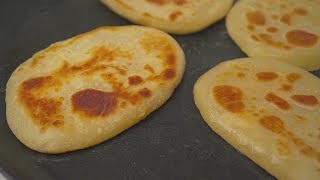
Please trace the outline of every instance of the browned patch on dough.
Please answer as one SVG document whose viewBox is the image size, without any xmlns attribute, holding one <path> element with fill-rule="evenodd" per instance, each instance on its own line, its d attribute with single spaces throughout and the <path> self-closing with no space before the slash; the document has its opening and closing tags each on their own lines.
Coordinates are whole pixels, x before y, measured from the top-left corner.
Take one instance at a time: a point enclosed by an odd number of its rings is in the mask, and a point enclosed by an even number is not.
<svg viewBox="0 0 320 180">
<path fill-rule="evenodd" d="M 291 154 L 291 150 L 288 143 L 287 143 L 280 141 L 278 143 L 277 149 L 279 154 L 283 156 L 287 156 Z"/>
<path fill-rule="evenodd" d="M 38 65 L 41 60 L 46 58 L 48 54 L 54 53 L 58 51 L 59 50 L 72 45 L 85 37 L 91 34 L 93 34 L 99 31 L 106 30 L 113 32 L 117 31 L 122 28 L 114 27 L 102 27 L 91 31 L 78 35 L 69 40 L 68 40 L 64 43 L 56 43 L 51 45 L 51 46 L 44 50 L 38 53 L 32 57 L 31 67 L 36 67 L 34 66 Z M 121 0 L 116 0 L 119 1 Z"/>
<path fill-rule="evenodd" d="M 133 8 L 125 3 L 121 0 L 115 0 L 118 4 L 127 9 L 133 10 Z"/>
<path fill-rule="evenodd" d="M 261 11 L 255 11 L 251 12 L 248 12 L 246 15 L 247 19 L 249 22 L 251 24 L 260 26 L 265 25 L 266 21 L 266 19 L 264 15 Z"/>
<path fill-rule="evenodd" d="M 293 86 L 288 84 L 284 84 L 281 86 L 281 90 L 286 91 L 291 91 L 293 88 Z"/>
<path fill-rule="evenodd" d="M 253 25 L 249 25 L 248 24 L 247 29 L 252 32 L 255 31 L 255 27 Z"/>
<path fill-rule="evenodd" d="M 311 47 L 315 45 L 318 41 L 318 36 L 312 33 L 307 32 L 302 30 L 293 30 L 286 33 L 286 38 L 288 42 L 289 43 L 296 46 L 303 47 Z"/>
<path fill-rule="evenodd" d="M 152 93 L 148 88 L 145 88 L 141 90 L 140 89 L 139 93 L 141 96 L 145 97 L 149 97 L 153 94 Z"/>
<path fill-rule="evenodd" d="M 145 1 L 150 2 L 158 5 L 162 5 L 172 2 L 177 5 L 182 5 L 186 3 L 186 0 L 147 0 Z"/>
<path fill-rule="evenodd" d="M 64 125 L 64 121 L 60 120 L 57 120 L 53 122 L 53 126 L 57 127 L 58 128 L 63 126 Z"/>
<path fill-rule="evenodd" d="M 282 137 L 287 139 L 287 140 L 292 142 L 294 144 L 299 148 L 299 152 L 308 157 L 316 159 L 318 161 L 320 161 L 320 153 L 317 151 L 312 147 L 304 142 L 303 139 L 300 138 L 295 136 L 293 133 L 286 129 L 284 124 L 282 120 L 279 117 L 272 115 L 268 116 L 265 116 L 259 119 L 260 124 L 265 128 L 271 132 L 277 134 Z"/>
<path fill-rule="evenodd" d="M 271 36 L 267 34 L 263 33 L 262 33 L 258 35 L 259 39 L 265 43 L 274 47 L 282 49 L 287 49 L 285 50 L 291 49 L 291 48 L 282 42 L 281 41 L 277 41 L 273 40 Z"/>
<path fill-rule="evenodd" d="M 280 7 L 284 9 L 287 8 L 287 5 L 283 3 L 282 4 L 281 2 Z"/>
<path fill-rule="evenodd" d="M 49 88 L 54 86 L 59 87 L 61 82 L 56 81 L 53 77 L 49 76 L 42 76 L 44 77 L 39 77 L 26 80 L 21 84 L 19 91 L 19 100 L 22 105 L 27 112 L 31 117 L 33 123 L 39 125 L 42 131 L 50 127 L 62 127 L 64 123 L 63 118 L 61 114 L 61 107 L 63 99 L 59 97 L 55 98 L 49 98 L 41 97 L 43 93 Z"/>
<path fill-rule="evenodd" d="M 89 117 L 93 117 L 106 116 L 110 114 L 114 111 L 116 110 L 117 103 L 118 103 L 116 94 L 111 92 L 106 92 L 98 90 L 92 89 L 86 89 L 78 92 L 72 95 L 71 100 L 73 111 L 77 112 L 81 114 Z"/>
<path fill-rule="evenodd" d="M 278 28 L 274 27 L 268 27 L 267 30 L 269 33 L 274 33 L 278 32 Z"/>
<path fill-rule="evenodd" d="M 160 53 L 156 56 L 162 61 L 162 63 L 165 68 L 160 74 L 162 74 L 159 76 L 152 76 L 148 79 L 157 79 L 161 78 L 165 80 L 172 79 L 176 74 L 176 62 L 175 47 L 169 43 L 171 39 L 168 39 L 168 37 L 161 35 L 156 36 L 153 34 L 146 34 L 142 39 L 141 41 L 140 41 L 143 47 L 147 54 L 151 52 L 156 52 Z M 150 71 L 150 72 L 154 71 L 146 66 L 145 65 L 145 69 Z"/>
<path fill-rule="evenodd" d="M 305 120 L 305 118 L 299 115 L 296 115 L 294 116 L 296 120 L 303 121 Z"/>
<path fill-rule="evenodd" d="M 17 72 L 20 72 L 24 70 L 25 69 L 21 67 L 17 69 Z"/>
<path fill-rule="evenodd" d="M 256 76 L 258 80 L 263 81 L 271 81 L 276 79 L 280 76 L 276 73 L 272 72 L 258 72 L 260 73 L 256 73 Z"/>
<path fill-rule="evenodd" d="M 292 98 L 292 99 L 298 103 L 306 106 L 315 106 L 319 104 L 319 103 L 318 99 L 314 96 L 310 95 L 294 95 L 290 97 Z"/>
<path fill-rule="evenodd" d="M 251 35 L 251 39 L 253 39 L 255 41 L 259 41 L 259 38 L 257 36 L 253 35 Z"/>
<path fill-rule="evenodd" d="M 307 10 L 306 10 L 302 8 L 298 8 L 294 9 L 293 13 L 297 15 L 304 16 L 306 16 L 308 14 Z"/>
<path fill-rule="evenodd" d="M 285 24 L 290 25 L 291 25 L 291 16 L 289 14 L 285 14 L 281 16 L 280 21 Z"/>
<path fill-rule="evenodd" d="M 239 88 L 227 85 L 220 85 L 222 86 L 217 86 L 213 88 L 213 93 L 214 97 L 221 106 L 227 110 L 233 113 L 239 113 L 244 111 L 245 106 L 242 99 L 243 99 L 243 94 L 241 90 Z"/>
<path fill-rule="evenodd" d="M 246 75 L 244 74 L 246 73 L 239 72 L 241 73 L 237 73 L 237 76 L 242 79 L 243 77 L 244 79 Z"/>
<path fill-rule="evenodd" d="M 167 69 L 163 72 L 163 77 L 165 80 L 174 78 L 176 74 L 175 70 L 171 68 Z"/>
<path fill-rule="evenodd" d="M 272 19 L 275 20 L 276 20 L 280 17 L 279 16 L 274 14 L 273 16 L 272 14 Z"/>
<path fill-rule="evenodd" d="M 299 74 L 297 73 L 291 73 L 286 76 L 288 82 L 290 83 L 294 83 L 303 77 Z"/>
<path fill-rule="evenodd" d="M 273 93 L 268 93 L 265 97 L 265 99 L 269 102 L 273 103 L 275 105 L 279 108 L 283 110 L 289 110 L 290 108 L 290 107 L 289 103 L 285 100 L 278 96 Z"/>
<path fill-rule="evenodd" d="M 175 21 L 178 17 L 182 15 L 182 12 L 178 11 L 176 11 L 172 12 L 169 16 L 169 17 L 171 21 Z"/>
<path fill-rule="evenodd" d="M 284 124 L 280 118 L 276 116 L 266 116 L 262 117 L 259 121 L 261 125 L 270 131 L 274 133 L 280 134 L 281 132 L 282 134 L 285 129 Z"/>
<path fill-rule="evenodd" d="M 167 56 L 166 63 L 169 65 L 175 65 L 176 61 L 176 57 L 175 54 L 168 54 Z"/>
<path fill-rule="evenodd" d="M 139 77 L 141 76 L 136 75 L 135 76 L 131 76 L 128 78 L 130 86 L 131 85 L 137 85 L 142 83 L 143 82 L 143 78 Z"/>
<path fill-rule="evenodd" d="M 153 68 L 148 64 L 147 63 L 144 67 L 145 70 L 150 72 L 152 74 L 156 73 L 155 72 Z"/>
<path fill-rule="evenodd" d="M 151 13 L 145 12 L 144 11 L 143 15 L 149 17 L 153 17 L 149 14 Z"/>
</svg>

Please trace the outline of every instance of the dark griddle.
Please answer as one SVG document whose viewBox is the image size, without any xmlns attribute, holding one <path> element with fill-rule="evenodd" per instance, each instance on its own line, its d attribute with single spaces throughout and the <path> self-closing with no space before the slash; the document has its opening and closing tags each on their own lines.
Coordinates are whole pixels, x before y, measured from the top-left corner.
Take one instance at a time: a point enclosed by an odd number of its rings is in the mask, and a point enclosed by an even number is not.
<svg viewBox="0 0 320 180">
<path fill-rule="evenodd" d="M 11 132 L 7 125 L 5 111 L 5 88 L 7 80 L 16 67 L 38 51 L 57 41 L 63 40 L 98 27 L 108 25 L 126 25 L 131 23 L 121 18 L 102 5 L 96 0 L 0 0 L 0 103 L 0 170 L 10 178 L 17 179 L 163 179 L 244 179 L 261 179 L 266 180 L 274 178 L 226 142 L 209 128 L 200 115 L 194 103 L 192 91 L 194 83 L 202 74 L 222 61 L 246 56 L 232 41 L 225 30 L 225 22 L 221 21 L 201 32 L 192 35 L 180 36 L 174 36 L 184 50 L 187 58 L 186 70 L 182 81 L 168 102 L 149 116 L 143 121 L 112 139 L 94 147 L 87 149 L 60 155 L 47 155 L 30 150 L 20 143 Z"/>
</svg>

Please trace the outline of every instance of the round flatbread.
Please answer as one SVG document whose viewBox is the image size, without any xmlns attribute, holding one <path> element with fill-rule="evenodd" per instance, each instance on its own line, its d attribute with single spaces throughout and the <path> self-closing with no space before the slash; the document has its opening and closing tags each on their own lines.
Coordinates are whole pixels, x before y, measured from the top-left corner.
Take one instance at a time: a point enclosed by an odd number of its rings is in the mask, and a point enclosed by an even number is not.
<svg viewBox="0 0 320 180">
<path fill-rule="evenodd" d="M 45 153 L 60 153 L 84 148 L 98 144 L 118 134 L 141 120 L 164 103 L 171 95 L 181 79 L 185 68 L 185 60 L 183 51 L 174 39 L 165 33 L 155 29 L 136 26 L 124 26 L 122 27 L 103 27 L 55 44 L 39 52 L 18 67 L 11 76 L 7 84 L 6 102 L 7 106 L 7 121 L 12 131 L 21 142 L 32 149 Z"/>
<path fill-rule="evenodd" d="M 255 57 L 263 57 L 263 56 L 275 58 L 301 67 L 309 71 L 320 69 L 320 1 L 318 0 L 240 0 L 232 9 L 229 14 L 226 22 L 228 31 L 231 37 L 248 56 Z"/>
<path fill-rule="evenodd" d="M 284 179 L 299 180 L 303 179 L 314 180 L 320 179 L 320 143 L 319 139 L 320 135 L 320 82 L 319 78 L 300 68 L 283 62 L 268 59 L 244 58 L 225 62 L 211 69 L 200 78 L 195 85 L 194 90 L 194 94 L 195 102 L 204 119 L 212 129 L 228 142 L 279 179 Z"/>
<path fill-rule="evenodd" d="M 154 27 L 165 31 L 170 33 L 177 34 L 186 34 L 196 32 L 201 30 L 216 22 L 224 17 L 230 9 L 232 5 L 232 0 L 214 0 L 216 1 L 208 0 L 101 0 L 101 2 L 107 6 L 113 11 L 123 17 L 135 23 Z"/>
</svg>

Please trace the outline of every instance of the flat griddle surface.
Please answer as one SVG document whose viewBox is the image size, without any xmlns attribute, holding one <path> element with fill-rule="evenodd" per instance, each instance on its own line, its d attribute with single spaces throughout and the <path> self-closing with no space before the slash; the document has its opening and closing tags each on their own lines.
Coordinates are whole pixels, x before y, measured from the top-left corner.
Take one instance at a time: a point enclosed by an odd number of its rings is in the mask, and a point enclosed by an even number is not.
<svg viewBox="0 0 320 180">
<path fill-rule="evenodd" d="M 5 87 L 8 79 L 16 67 L 30 57 L 36 52 L 47 47 L 52 43 L 69 38 L 101 26 L 127 25 L 132 24 L 112 12 L 96 0 L 1 0 L 0 5 L 0 110 L 0 170 L 10 178 L 17 179 L 151 179 L 220 179 L 229 180 L 233 179 L 242 180 L 255 179 L 268 180 L 274 178 L 261 168 L 235 149 L 209 128 L 202 118 L 194 103 L 192 91 L 196 80 L 204 73 L 222 61 L 246 56 L 227 35 L 224 19 L 201 32 L 195 34 L 183 36 L 174 36 L 185 51 L 187 63 L 183 79 L 171 98 L 164 105 L 138 124 L 122 133 L 114 138 L 92 148 L 59 155 L 47 155 L 32 151 L 19 142 L 11 132 L 6 121 L 5 108 Z"/>
</svg>

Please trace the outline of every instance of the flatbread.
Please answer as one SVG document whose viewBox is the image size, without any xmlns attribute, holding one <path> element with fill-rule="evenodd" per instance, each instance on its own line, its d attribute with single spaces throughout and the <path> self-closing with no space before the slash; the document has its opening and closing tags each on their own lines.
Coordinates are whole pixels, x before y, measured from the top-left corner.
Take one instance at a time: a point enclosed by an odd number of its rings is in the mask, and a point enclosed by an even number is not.
<svg viewBox="0 0 320 180">
<path fill-rule="evenodd" d="M 113 11 L 123 17 L 135 23 L 148 26 L 151 26 L 173 34 L 187 34 L 199 31 L 205 28 L 223 18 L 227 13 L 230 9 L 232 5 L 232 0 L 160 0 L 101 0 L 101 2 L 107 6 Z"/>
<path fill-rule="evenodd" d="M 272 57 L 301 67 L 310 71 L 320 69 L 320 1 L 318 0 L 240 0 L 232 9 L 228 15 L 226 24 L 228 32 L 232 38 L 247 55 L 251 57 Z"/>
<path fill-rule="evenodd" d="M 195 102 L 204 119 L 212 129 L 228 142 L 266 170 L 279 179 L 302 180 L 320 180 L 320 80 L 315 76 L 302 69 L 292 65 L 269 59 L 245 58 L 225 62 L 215 67 L 200 77 L 194 88 L 194 94 Z"/>
<path fill-rule="evenodd" d="M 6 98 L 7 108 L 7 121 L 14 135 L 24 144 L 30 148 L 43 153 L 60 153 L 84 148 L 95 145 L 109 139 L 142 120 L 150 113 L 163 104 L 171 95 L 181 79 L 185 68 L 185 60 L 183 51 L 174 39 L 157 29 L 135 26 L 124 26 L 122 27 L 102 27 L 61 42 L 56 43 L 39 52 L 22 64 L 15 70 L 8 81 Z"/>
</svg>

